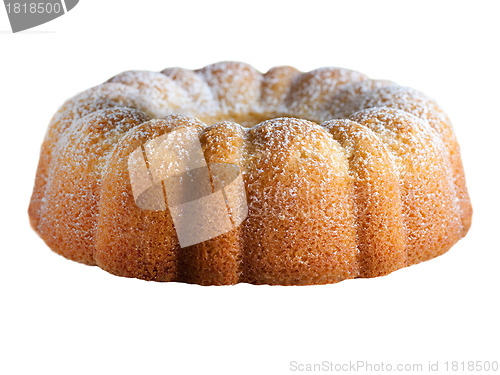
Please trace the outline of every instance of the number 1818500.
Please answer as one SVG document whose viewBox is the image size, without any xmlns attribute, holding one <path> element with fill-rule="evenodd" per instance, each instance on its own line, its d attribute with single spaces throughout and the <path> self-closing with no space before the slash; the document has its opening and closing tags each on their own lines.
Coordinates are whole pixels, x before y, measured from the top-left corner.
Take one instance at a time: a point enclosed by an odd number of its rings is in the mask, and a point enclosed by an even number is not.
<svg viewBox="0 0 500 375">
<path fill-rule="evenodd" d="M 22 13 L 27 14 L 29 13 L 34 14 L 36 13 L 41 14 L 46 13 L 51 14 L 53 13 L 58 14 L 63 11 L 62 7 L 60 3 L 31 2 L 32 3 L 22 3 L 24 4 L 16 3 L 6 3 L 7 13 L 13 13 L 17 14 Z"/>
<path fill-rule="evenodd" d="M 491 371 L 495 372 L 499 370 L 499 363 L 496 361 L 446 361 L 445 364 L 446 371 L 450 371 L 453 372 L 457 371 L 464 372 L 470 372 L 475 373 L 485 371 L 483 372 L 487 372 Z"/>
</svg>

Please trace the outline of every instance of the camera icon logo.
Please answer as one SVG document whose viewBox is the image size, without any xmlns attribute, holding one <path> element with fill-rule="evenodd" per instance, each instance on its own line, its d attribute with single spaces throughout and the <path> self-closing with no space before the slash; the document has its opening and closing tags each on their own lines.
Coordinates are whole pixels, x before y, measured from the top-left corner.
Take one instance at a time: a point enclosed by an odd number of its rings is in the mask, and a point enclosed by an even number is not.
<svg viewBox="0 0 500 375">
<path fill-rule="evenodd" d="M 46 0 L 42 1 L 32 0 L 4 0 L 4 3 L 13 33 L 21 31 L 35 27 L 53 20 L 65 14 L 74 8 L 78 4 L 79 0 Z"/>
<path fill-rule="evenodd" d="M 248 208 L 244 182 L 240 167 L 236 164 L 224 163 L 206 163 L 197 130 L 188 127 L 176 130 L 153 139 L 133 151 L 128 158 L 128 168 L 134 199 L 137 206 L 145 210 L 165 210 L 169 208 L 181 248 L 200 243 L 228 232 L 239 226 L 248 215 Z"/>
</svg>

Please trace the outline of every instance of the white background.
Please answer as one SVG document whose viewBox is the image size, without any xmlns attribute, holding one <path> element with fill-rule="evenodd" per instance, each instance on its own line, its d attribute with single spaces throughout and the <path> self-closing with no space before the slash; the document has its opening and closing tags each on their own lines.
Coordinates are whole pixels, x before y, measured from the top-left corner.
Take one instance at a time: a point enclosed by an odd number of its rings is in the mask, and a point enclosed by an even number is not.
<svg viewBox="0 0 500 375">
<path fill-rule="evenodd" d="M 11 34 L 5 10 L 0 7 L 1 199 L 1 241 L 0 374 L 292 374 L 290 363 L 367 361 L 374 363 L 424 363 L 439 361 L 443 371 L 445 361 L 500 360 L 499 327 L 498 163 L 499 137 L 499 2 L 420 2 L 246 1 L 111 1 L 83 0 L 65 16 L 26 32 Z M 303 287 L 277 287 L 244 285 L 216 287 L 148 282 L 112 276 L 99 269 L 71 262 L 51 252 L 29 226 L 27 211 L 43 136 L 52 114 L 65 99 L 126 69 L 160 70 L 174 65 L 195 69 L 220 60 L 244 60 L 263 72 L 274 65 L 289 64 L 305 71 L 323 66 L 339 66 L 358 70 L 376 78 L 386 78 L 421 90 L 438 100 L 452 118 L 460 145 L 475 216 L 469 235 L 440 258 L 380 278 L 350 280 L 334 285 Z"/>
</svg>

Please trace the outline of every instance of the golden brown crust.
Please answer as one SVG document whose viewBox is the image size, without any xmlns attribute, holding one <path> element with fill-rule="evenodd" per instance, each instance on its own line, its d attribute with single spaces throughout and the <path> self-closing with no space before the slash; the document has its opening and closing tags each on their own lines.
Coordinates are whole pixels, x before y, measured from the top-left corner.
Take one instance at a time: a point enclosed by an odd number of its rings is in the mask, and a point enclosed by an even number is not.
<svg viewBox="0 0 500 375">
<path fill-rule="evenodd" d="M 353 121 L 365 126 L 377 134 L 386 145 L 392 155 L 397 167 L 399 176 L 402 206 L 406 237 L 408 263 L 413 264 L 430 259 L 445 252 L 456 242 L 461 238 L 462 228 L 460 217 L 460 207 L 455 204 L 457 196 L 448 157 L 444 151 L 443 144 L 439 137 L 427 123 L 406 112 L 389 108 L 374 108 L 358 112 L 350 117 Z"/>
<path fill-rule="evenodd" d="M 457 142 L 449 119 L 436 103 L 417 91 L 386 81 L 371 80 L 360 73 L 338 68 L 324 68 L 302 74 L 292 67 L 275 67 L 263 75 L 244 63 L 226 62 L 211 65 L 195 71 L 178 68 L 166 69 L 160 73 L 135 71 L 122 73 L 66 102 L 53 117 L 43 144 L 29 211 L 31 225 L 52 249 L 70 259 L 98 266 L 116 275 L 159 281 L 177 281 L 209 285 L 246 283 L 294 285 L 332 283 L 343 279 L 384 275 L 402 267 L 430 259 L 445 252 L 468 231 L 472 213 Z M 180 129 L 189 129 L 199 141 L 209 172 L 218 162 L 233 165 L 241 170 L 249 216 L 239 225 L 232 216 L 233 229 L 208 240 L 185 247 L 180 246 L 170 209 L 140 209 L 132 190 L 128 163 L 132 153 L 150 141 Z"/>
<path fill-rule="evenodd" d="M 130 154 L 137 148 L 142 146 L 145 142 L 183 127 L 192 127 L 201 131 L 203 124 L 195 119 L 184 116 L 170 116 L 164 119 L 156 119 L 143 123 L 132 129 L 122 138 L 118 142 L 112 154 L 108 160 L 106 169 L 102 176 L 101 198 L 99 208 L 99 221 L 96 232 L 95 251 L 94 257 L 98 266 L 116 275 L 160 281 L 176 281 L 179 277 L 180 247 L 177 241 L 174 225 L 169 210 L 145 210 L 138 207 L 135 202 L 131 189 L 127 163 Z"/>
<path fill-rule="evenodd" d="M 179 276 L 179 281 L 208 285 L 234 284 L 242 281 L 242 258 L 244 251 L 244 243 L 242 235 L 243 226 L 239 225 L 231 231 L 216 237 L 183 249 L 181 260 L 182 272 Z M 229 163 L 243 168 L 244 164 L 245 136 L 245 131 L 240 125 L 229 122 L 221 122 L 205 128 L 200 135 L 200 139 L 205 158 L 209 166 L 213 163 Z"/>
<path fill-rule="evenodd" d="M 249 216 L 245 224 L 244 282 L 263 284 L 312 284 L 329 283 L 356 276 L 356 248 L 353 210 L 351 195 L 351 181 L 348 171 L 348 165 L 343 151 L 337 142 L 333 141 L 325 130 L 316 124 L 305 120 L 282 118 L 267 121 L 249 130 L 249 142 L 252 146 L 246 165 L 247 179 L 246 183 L 249 208 Z"/>
<path fill-rule="evenodd" d="M 354 187 L 354 199 L 357 235 L 359 273 L 359 277 L 374 277 L 384 275 L 407 265 L 406 235 L 402 211 L 402 203 L 397 168 L 388 150 L 380 139 L 370 129 L 350 120 L 332 120 L 323 124 L 346 151 Z"/>
<path fill-rule="evenodd" d="M 129 130 L 150 118 L 140 111 L 123 108 L 112 108 L 97 111 L 86 117 L 84 121 L 74 121 L 63 137 L 54 147 L 52 167 L 48 176 L 43 202 L 40 211 L 40 219 L 38 225 L 38 231 L 52 249 L 70 259 L 90 265 L 95 265 L 93 255 L 95 238 L 94 234 L 97 223 L 98 207 L 101 194 L 101 174 L 109 153 L 113 150 L 116 140 Z"/>
</svg>

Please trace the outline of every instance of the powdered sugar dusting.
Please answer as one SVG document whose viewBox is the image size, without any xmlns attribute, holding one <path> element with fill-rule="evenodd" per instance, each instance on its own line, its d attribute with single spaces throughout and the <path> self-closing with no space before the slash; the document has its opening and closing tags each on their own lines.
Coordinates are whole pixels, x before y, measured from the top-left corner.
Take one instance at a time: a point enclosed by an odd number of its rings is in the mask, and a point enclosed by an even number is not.
<svg viewBox="0 0 500 375">
<path fill-rule="evenodd" d="M 389 81 L 373 80 L 358 72 L 337 68 L 321 68 L 304 74 L 291 67 L 277 67 L 264 74 L 244 63 L 222 62 L 194 71 L 178 68 L 165 69 L 161 72 L 133 71 L 125 72 L 68 100 L 53 118 L 43 145 L 30 211 L 34 225 L 51 247 L 71 259 L 93 264 L 97 251 L 100 266 L 118 274 L 156 280 L 189 280 L 202 283 L 246 282 L 280 284 L 309 284 L 333 282 L 348 278 L 377 276 L 441 254 L 462 236 L 470 224 L 470 208 L 458 148 L 449 119 L 435 102 L 416 90 L 399 86 Z M 212 162 L 234 163 L 241 168 L 248 201 L 248 217 L 238 229 L 220 238 L 220 247 L 233 251 L 213 267 L 235 266 L 230 277 L 220 270 L 200 280 L 206 262 L 218 262 L 207 255 L 211 247 L 201 247 L 199 258 L 180 259 L 198 272 L 187 276 L 176 268 L 176 245 L 168 215 L 148 216 L 123 203 L 133 198 L 130 192 L 125 160 L 133 144 L 135 148 L 160 135 L 182 126 L 189 127 L 199 136 L 205 155 Z M 134 240 L 125 232 L 145 227 L 154 222 L 151 231 L 138 229 Z M 100 202 L 104 204 L 106 218 L 99 215 Z M 101 202 L 102 194 L 119 202 Z M 115 217 L 114 209 L 123 210 L 124 217 Z M 130 220 L 129 227 L 122 227 L 121 219 Z M 126 259 L 110 259 L 125 252 Z M 114 225 L 103 224 L 94 232 L 99 220 Z M 163 232 L 161 241 L 151 236 Z M 182 152 L 186 146 L 180 143 L 175 146 Z M 101 192 L 102 177 L 107 190 Z M 141 253 L 141 246 L 148 248 L 147 253 Z"/>
</svg>

